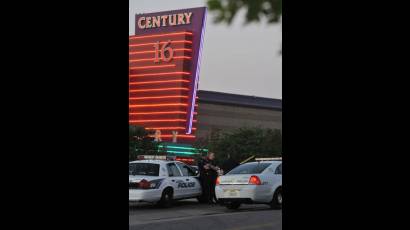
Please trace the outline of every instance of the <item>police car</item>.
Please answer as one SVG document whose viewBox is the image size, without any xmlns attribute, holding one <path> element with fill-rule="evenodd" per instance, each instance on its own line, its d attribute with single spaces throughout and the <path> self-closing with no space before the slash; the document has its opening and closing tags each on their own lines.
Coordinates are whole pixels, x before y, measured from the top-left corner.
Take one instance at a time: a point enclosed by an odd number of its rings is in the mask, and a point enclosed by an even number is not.
<svg viewBox="0 0 410 230">
<path fill-rule="evenodd" d="M 201 195 L 201 186 L 194 170 L 189 166 L 179 161 L 171 160 L 157 157 L 149 159 L 147 156 L 142 160 L 133 161 L 129 163 L 129 202 L 143 202 L 156 203 L 164 207 L 168 207 L 171 206 L 174 200 L 193 198 L 199 198 Z"/>
<path fill-rule="evenodd" d="M 242 203 L 250 204 L 254 203 L 261 204 L 268 204 L 273 209 L 281 209 L 282 205 L 282 163 L 281 159 L 274 159 L 267 158 L 263 159 L 256 159 L 256 162 L 246 163 L 238 166 L 225 175 L 217 178 L 215 191 L 217 199 L 229 209 L 238 209 Z"/>
</svg>

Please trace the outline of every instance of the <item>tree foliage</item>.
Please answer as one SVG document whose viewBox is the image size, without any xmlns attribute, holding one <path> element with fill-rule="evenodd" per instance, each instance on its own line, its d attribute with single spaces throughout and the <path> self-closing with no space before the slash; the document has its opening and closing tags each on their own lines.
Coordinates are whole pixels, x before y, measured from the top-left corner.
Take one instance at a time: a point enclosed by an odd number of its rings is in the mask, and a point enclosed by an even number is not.
<svg viewBox="0 0 410 230">
<path fill-rule="evenodd" d="M 158 147 L 156 142 L 154 142 L 154 138 L 150 137 L 150 133 L 142 127 L 129 125 L 129 160 L 131 161 L 136 160 L 138 155 L 145 154 L 149 155 L 158 153 Z"/>
<path fill-rule="evenodd" d="M 226 159 L 228 154 L 237 161 L 242 161 L 252 156 L 259 157 L 279 157 L 282 153 L 282 138 L 281 131 L 279 130 L 256 128 L 241 128 L 231 132 L 224 133 L 219 131 L 212 132 L 208 141 L 208 146 L 209 150 L 216 153 L 219 163 L 225 159 Z"/>
<path fill-rule="evenodd" d="M 282 0 L 208 0 L 207 4 L 210 11 L 213 11 L 217 13 L 215 20 L 217 23 L 221 22 L 225 22 L 230 25 L 235 16 L 240 9 L 246 8 L 246 23 L 255 22 L 259 22 L 262 18 L 266 18 L 269 23 L 278 23 L 282 14 Z"/>
</svg>

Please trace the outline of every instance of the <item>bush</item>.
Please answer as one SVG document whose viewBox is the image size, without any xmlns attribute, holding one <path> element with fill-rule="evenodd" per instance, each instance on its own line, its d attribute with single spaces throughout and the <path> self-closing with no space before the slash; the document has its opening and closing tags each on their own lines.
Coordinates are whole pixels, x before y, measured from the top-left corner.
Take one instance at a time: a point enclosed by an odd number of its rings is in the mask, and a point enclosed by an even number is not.
<svg viewBox="0 0 410 230">
<path fill-rule="evenodd" d="M 136 160 L 138 155 L 145 154 L 149 155 L 152 154 L 157 154 L 158 150 L 157 144 L 152 137 L 148 136 L 152 133 L 150 133 L 142 127 L 129 125 L 129 161 L 131 161 Z"/>
<path fill-rule="evenodd" d="M 228 153 L 234 159 L 238 161 L 242 161 L 252 156 L 259 157 L 280 157 L 282 153 L 282 135 L 280 130 L 256 128 L 241 128 L 230 132 L 222 132 L 218 131 L 211 133 L 211 134 L 207 141 L 207 146 L 209 150 L 216 153 L 217 163 L 219 163 L 228 157 Z"/>
</svg>

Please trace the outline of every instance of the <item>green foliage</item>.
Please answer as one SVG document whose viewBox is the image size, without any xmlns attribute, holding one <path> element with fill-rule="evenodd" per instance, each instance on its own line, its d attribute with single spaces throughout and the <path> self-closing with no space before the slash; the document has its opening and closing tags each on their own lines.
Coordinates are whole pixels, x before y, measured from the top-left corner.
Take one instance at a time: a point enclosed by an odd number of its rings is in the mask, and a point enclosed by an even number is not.
<svg viewBox="0 0 410 230">
<path fill-rule="evenodd" d="M 280 18 L 282 14 L 282 0 L 208 0 L 207 4 L 210 11 L 213 11 L 217 13 L 215 20 L 217 23 L 224 22 L 230 25 L 235 16 L 240 9 L 246 8 L 246 23 L 255 22 L 259 22 L 263 16 L 268 20 L 269 23 L 274 23 L 279 22 Z"/>
<path fill-rule="evenodd" d="M 131 126 L 130 124 L 129 129 L 129 161 L 131 161 L 136 160 L 137 156 L 143 154 L 148 154 L 146 155 L 154 154 L 158 154 L 158 148 L 157 144 L 152 137 L 148 137 L 150 133 L 146 131 L 143 127 L 135 126 Z"/>
<path fill-rule="evenodd" d="M 228 133 L 219 132 L 221 131 L 212 132 L 208 141 L 208 146 L 209 150 L 216 153 L 218 163 L 226 159 L 228 154 L 238 161 L 242 161 L 251 156 L 262 157 L 277 157 L 281 156 L 282 150 L 282 138 L 281 131 L 277 130 L 257 128 L 241 128 Z"/>
</svg>

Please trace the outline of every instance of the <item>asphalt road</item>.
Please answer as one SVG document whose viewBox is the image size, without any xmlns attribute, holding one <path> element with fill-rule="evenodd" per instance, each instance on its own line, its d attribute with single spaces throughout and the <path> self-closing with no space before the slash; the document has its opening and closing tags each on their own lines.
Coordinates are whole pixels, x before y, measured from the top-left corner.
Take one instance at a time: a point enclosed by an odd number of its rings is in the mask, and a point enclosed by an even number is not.
<svg viewBox="0 0 410 230">
<path fill-rule="evenodd" d="M 266 229 L 273 230 L 282 230 L 282 212 L 279 210 L 270 210 L 267 205 L 243 205 L 236 211 L 229 210 L 224 207 L 217 205 L 212 205 L 200 204 L 195 200 L 187 200 L 183 201 L 178 201 L 172 208 L 164 209 L 148 204 L 144 204 L 130 205 L 129 212 L 129 230 L 142 230 L 146 229 L 153 230 L 189 230 L 200 230 L 204 229 L 209 230 L 254 230 L 252 229 L 262 230 Z"/>
</svg>

